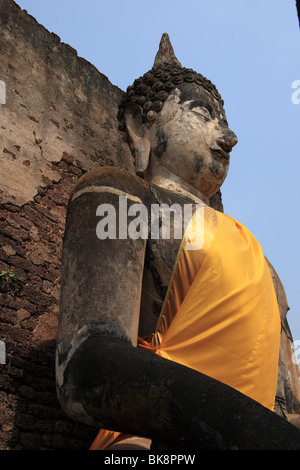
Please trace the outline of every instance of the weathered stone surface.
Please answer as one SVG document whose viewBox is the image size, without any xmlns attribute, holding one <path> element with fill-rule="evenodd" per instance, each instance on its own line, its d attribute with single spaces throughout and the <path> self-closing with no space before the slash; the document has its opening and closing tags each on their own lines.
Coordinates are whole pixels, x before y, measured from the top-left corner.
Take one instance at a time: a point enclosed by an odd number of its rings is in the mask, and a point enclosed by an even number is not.
<svg viewBox="0 0 300 470">
<path fill-rule="evenodd" d="M 278 302 L 281 320 L 281 334 L 280 343 L 279 366 L 277 388 L 275 406 L 275 412 L 280 415 L 292 421 L 297 425 L 299 420 L 295 419 L 300 413 L 300 370 L 294 359 L 293 339 L 287 319 L 287 315 L 289 308 L 284 288 L 279 277 L 271 263 L 267 260 L 272 277 Z M 293 416 L 294 420 L 291 420 L 291 416 Z"/>
<path fill-rule="evenodd" d="M 88 62 L 78 57 L 76 51 L 69 46 L 60 42 L 59 38 L 38 25 L 34 19 L 21 10 L 10 0 L 1 0 L 0 6 L 1 18 L 0 43 L 1 47 L 0 78 L 6 85 L 6 105 L 1 105 L 1 122 L 0 131 L 2 152 L 0 179 L 2 201 L 22 205 L 32 200 L 38 193 L 39 187 L 47 187 L 50 182 L 55 183 L 60 181 L 65 172 L 69 171 L 75 177 L 80 176 L 81 172 L 102 165 L 117 165 L 130 169 L 132 164 L 132 158 L 127 146 L 122 143 L 116 131 L 117 105 L 123 93 L 113 85 Z"/>
</svg>

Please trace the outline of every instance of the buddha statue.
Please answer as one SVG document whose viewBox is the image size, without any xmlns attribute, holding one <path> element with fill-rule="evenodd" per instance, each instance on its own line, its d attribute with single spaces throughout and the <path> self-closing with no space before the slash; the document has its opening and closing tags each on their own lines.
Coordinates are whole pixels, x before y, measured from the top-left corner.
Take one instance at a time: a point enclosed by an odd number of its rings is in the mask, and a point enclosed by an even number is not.
<svg viewBox="0 0 300 470">
<path fill-rule="evenodd" d="M 167 34 L 164 34 L 152 69 L 128 87 L 119 111 L 120 130 L 125 136 L 135 159 L 136 175 L 115 167 L 102 167 L 86 173 L 74 187 L 69 201 L 63 252 L 60 310 L 56 360 L 57 392 L 63 408 L 72 419 L 100 428 L 91 449 L 166 449 L 299 448 L 299 430 L 274 413 L 280 341 L 280 314 L 271 272 L 260 245 L 245 226 L 213 207 L 211 202 L 218 193 L 227 175 L 231 150 L 237 143 L 237 137 L 228 127 L 222 99 L 214 85 L 202 75 L 181 66 L 175 55 Z"/>
</svg>

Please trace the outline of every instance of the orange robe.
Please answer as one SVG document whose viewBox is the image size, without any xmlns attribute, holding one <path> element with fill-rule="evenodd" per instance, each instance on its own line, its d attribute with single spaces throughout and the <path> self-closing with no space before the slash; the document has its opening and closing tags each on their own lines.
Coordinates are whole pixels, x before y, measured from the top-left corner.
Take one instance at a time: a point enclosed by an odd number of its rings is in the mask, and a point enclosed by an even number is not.
<svg viewBox="0 0 300 470">
<path fill-rule="evenodd" d="M 280 336 L 280 318 L 277 300 L 270 272 L 261 247 L 259 243 L 246 227 L 226 215 L 205 206 L 197 211 L 198 223 L 196 229 L 201 232 L 196 245 L 190 243 L 195 236 L 195 216 L 187 230 L 180 247 L 166 296 L 154 335 L 149 339 L 139 338 L 138 347 L 149 349 L 161 356 L 196 370 L 234 388 L 272 410 L 274 406 L 277 383 Z M 107 448 L 120 434 L 101 430 L 93 444 L 91 450 Z"/>
</svg>

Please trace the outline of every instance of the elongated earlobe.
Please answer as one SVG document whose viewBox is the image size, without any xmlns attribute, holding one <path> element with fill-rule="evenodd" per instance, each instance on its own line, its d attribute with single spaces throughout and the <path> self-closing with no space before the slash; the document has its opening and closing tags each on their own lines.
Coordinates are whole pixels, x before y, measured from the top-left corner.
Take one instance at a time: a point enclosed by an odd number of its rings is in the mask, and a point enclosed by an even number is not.
<svg viewBox="0 0 300 470">
<path fill-rule="evenodd" d="M 150 142 L 147 131 L 146 127 L 143 123 L 142 116 L 142 109 L 137 105 L 131 105 L 126 108 L 124 113 L 125 121 L 128 133 L 129 134 L 134 152 L 135 160 L 135 169 L 137 174 L 143 173 L 147 168 L 149 160 L 150 150 Z"/>
</svg>

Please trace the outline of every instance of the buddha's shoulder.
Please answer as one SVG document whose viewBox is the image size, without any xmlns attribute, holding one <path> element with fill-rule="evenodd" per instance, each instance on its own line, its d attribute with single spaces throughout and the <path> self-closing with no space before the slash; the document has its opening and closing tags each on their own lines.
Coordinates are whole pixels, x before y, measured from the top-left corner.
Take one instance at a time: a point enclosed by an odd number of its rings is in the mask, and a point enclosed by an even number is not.
<svg viewBox="0 0 300 470">
<path fill-rule="evenodd" d="M 143 200 L 148 198 L 151 191 L 148 183 L 136 175 L 124 169 L 117 167 L 110 166 L 106 167 L 101 167 L 90 170 L 80 178 L 72 190 L 71 197 L 77 193 L 83 191 L 87 188 L 105 188 L 117 191 L 121 194 L 127 195 L 126 194 L 135 196 Z"/>
<path fill-rule="evenodd" d="M 133 173 L 121 168 L 112 166 L 95 168 L 89 171 L 81 177 L 73 188 L 70 197 L 72 198 L 77 194 L 89 188 L 94 188 L 96 192 L 98 187 L 103 189 L 101 190 L 114 191 L 120 195 L 121 195 L 134 197 L 141 202 L 146 205 L 157 203 L 158 204 L 166 204 L 170 205 L 177 204 L 183 205 L 184 204 L 193 203 L 193 201 L 187 197 L 179 195 L 173 192 L 150 183 Z"/>
</svg>

